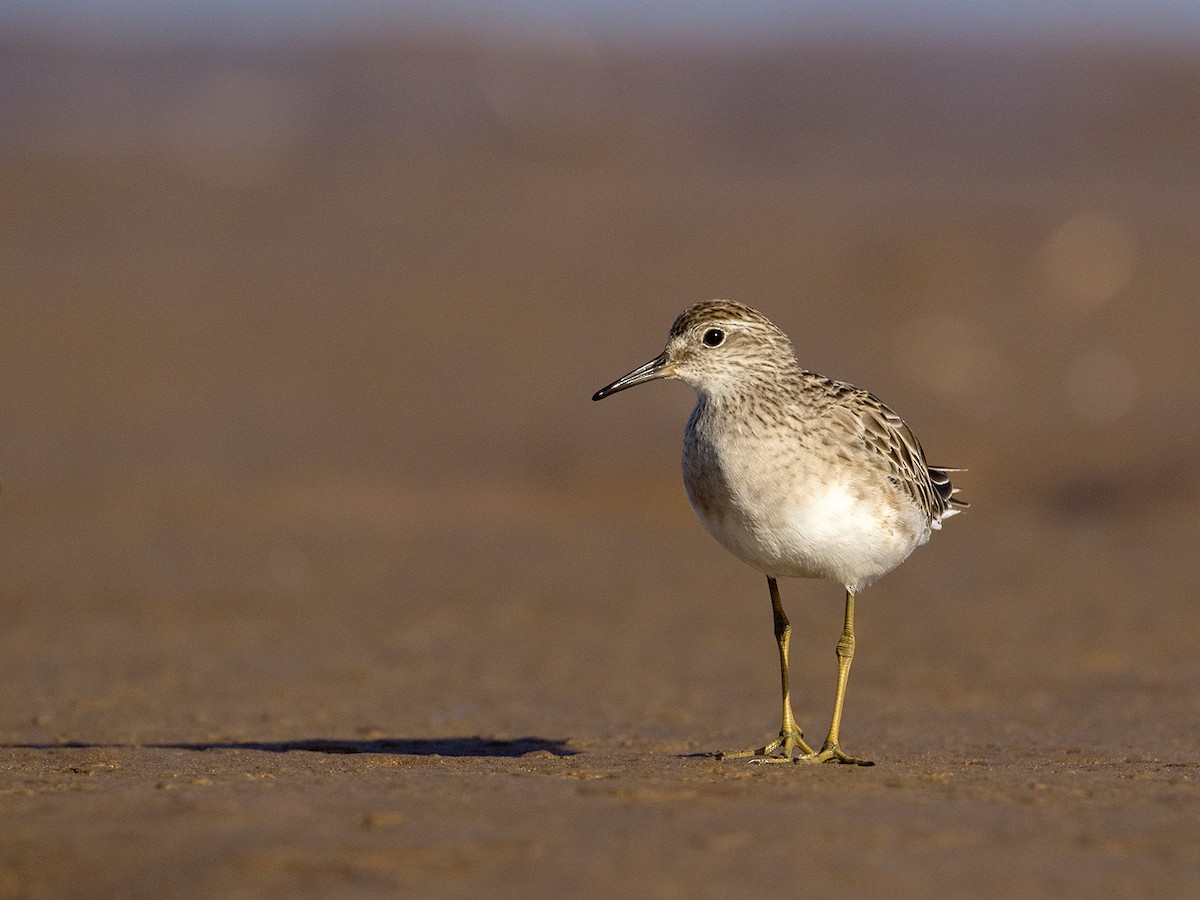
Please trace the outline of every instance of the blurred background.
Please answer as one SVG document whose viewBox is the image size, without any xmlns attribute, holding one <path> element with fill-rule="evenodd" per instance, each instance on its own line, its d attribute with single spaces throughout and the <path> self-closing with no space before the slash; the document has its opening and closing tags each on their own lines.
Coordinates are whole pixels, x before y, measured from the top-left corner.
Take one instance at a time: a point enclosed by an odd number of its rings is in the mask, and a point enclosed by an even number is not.
<svg viewBox="0 0 1200 900">
<path fill-rule="evenodd" d="M 760 308 L 791 335 L 804 366 L 870 388 L 910 421 L 934 463 L 969 468 L 958 480 L 975 506 L 864 598 L 847 727 L 864 745 L 895 753 L 1004 742 L 1162 750 L 1195 758 L 1200 676 L 1195 564 L 1200 432 L 1200 12 L 1194 3 L 663 3 L 384 3 L 9 0 L 0 12 L 0 592 L 0 728 L 7 741 L 200 741 L 490 734 L 605 741 L 615 735 L 708 748 L 767 736 L 777 716 L 769 603 L 760 577 L 718 549 L 691 518 L 678 478 L 679 437 L 693 398 L 680 384 L 654 384 L 595 406 L 590 392 L 659 352 L 673 316 L 696 300 L 729 296 Z M 814 734 L 826 720 L 841 611 L 835 586 L 789 583 L 783 593 L 799 632 L 792 651 L 812 675 L 796 701 Z"/>
</svg>

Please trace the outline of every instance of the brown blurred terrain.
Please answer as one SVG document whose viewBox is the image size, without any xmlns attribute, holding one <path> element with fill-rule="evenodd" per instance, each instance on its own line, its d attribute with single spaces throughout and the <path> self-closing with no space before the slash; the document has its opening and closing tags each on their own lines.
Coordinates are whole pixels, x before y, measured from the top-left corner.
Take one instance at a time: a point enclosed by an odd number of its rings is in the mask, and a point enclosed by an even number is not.
<svg viewBox="0 0 1200 900">
<path fill-rule="evenodd" d="M 1200 54 L 1187 46 L 869 42 L 827 38 L 726 46 L 402 33 L 290 42 L 117 41 L 25 31 L 0 37 L 0 483 L 0 897 L 598 896 L 711 897 L 802 891 L 835 896 L 1188 896 L 1200 890 L 1200 611 L 1195 560 L 1200 492 Z M 804 366 L 869 387 L 909 420 L 936 464 L 959 465 L 972 509 L 863 597 L 843 741 L 875 769 L 756 767 L 701 755 L 767 738 L 777 722 L 777 670 L 763 579 L 717 548 L 692 518 L 678 481 L 679 440 L 692 397 L 682 385 L 652 385 L 593 406 L 590 392 L 658 352 L 673 315 L 691 302 L 720 295 L 757 305 L 792 336 Z M 831 584 L 787 582 L 797 715 L 819 743 L 831 700 L 841 595 Z"/>
</svg>

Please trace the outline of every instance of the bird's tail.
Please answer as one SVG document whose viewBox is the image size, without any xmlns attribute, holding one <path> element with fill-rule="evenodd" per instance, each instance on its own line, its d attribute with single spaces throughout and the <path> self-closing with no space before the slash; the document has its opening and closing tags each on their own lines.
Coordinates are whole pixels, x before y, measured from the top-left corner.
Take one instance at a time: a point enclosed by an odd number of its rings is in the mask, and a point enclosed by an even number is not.
<svg viewBox="0 0 1200 900">
<path fill-rule="evenodd" d="M 944 519 L 956 514 L 968 508 L 970 504 L 967 500 L 958 498 L 959 489 L 954 487 L 948 473 L 966 471 L 965 469 L 949 467 L 935 467 L 928 467 L 930 479 L 936 493 L 941 500 L 942 510 L 939 519 Z"/>
</svg>

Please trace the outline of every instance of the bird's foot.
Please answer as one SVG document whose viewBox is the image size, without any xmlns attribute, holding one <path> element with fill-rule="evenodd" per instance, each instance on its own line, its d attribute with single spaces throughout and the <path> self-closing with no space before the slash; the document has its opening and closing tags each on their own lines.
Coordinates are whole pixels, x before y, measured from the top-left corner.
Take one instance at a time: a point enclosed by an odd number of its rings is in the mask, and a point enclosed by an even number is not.
<svg viewBox="0 0 1200 900">
<path fill-rule="evenodd" d="M 792 759 L 793 763 L 812 764 L 831 762 L 850 765 L 865 766 L 873 766 L 875 762 L 868 760 L 850 756 L 842 751 L 838 741 L 827 741 L 819 752 L 810 752 Z"/>
<path fill-rule="evenodd" d="M 781 730 L 778 738 L 761 748 L 732 751 L 722 751 L 715 754 L 716 758 L 720 760 L 750 758 L 755 762 L 787 762 L 815 755 L 811 747 L 804 741 L 802 731 L 795 726 Z M 793 758 L 792 753 L 797 750 L 803 755 Z"/>
</svg>

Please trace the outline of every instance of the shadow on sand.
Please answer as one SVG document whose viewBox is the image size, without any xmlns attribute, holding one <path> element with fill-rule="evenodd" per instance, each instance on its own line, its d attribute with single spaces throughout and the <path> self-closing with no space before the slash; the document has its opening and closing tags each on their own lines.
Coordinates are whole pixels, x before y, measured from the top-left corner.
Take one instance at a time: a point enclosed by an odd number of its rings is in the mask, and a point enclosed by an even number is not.
<svg viewBox="0 0 1200 900">
<path fill-rule="evenodd" d="M 577 755 L 579 751 L 569 748 L 566 741 L 529 737 L 507 740 L 501 740 L 478 737 L 457 737 L 453 738 L 424 738 L 357 740 L 324 739 L 320 738 L 276 742 L 256 741 L 130 744 L 73 742 L 34 744 L 6 744 L 7 749 L 96 749 L 115 748 L 168 749 L 197 751 L 220 750 L 248 750 L 278 753 L 298 751 L 334 754 L 354 754 L 365 753 L 403 755 L 460 757 L 497 757 L 514 758 L 537 752 L 545 752 L 562 757 Z"/>
</svg>

